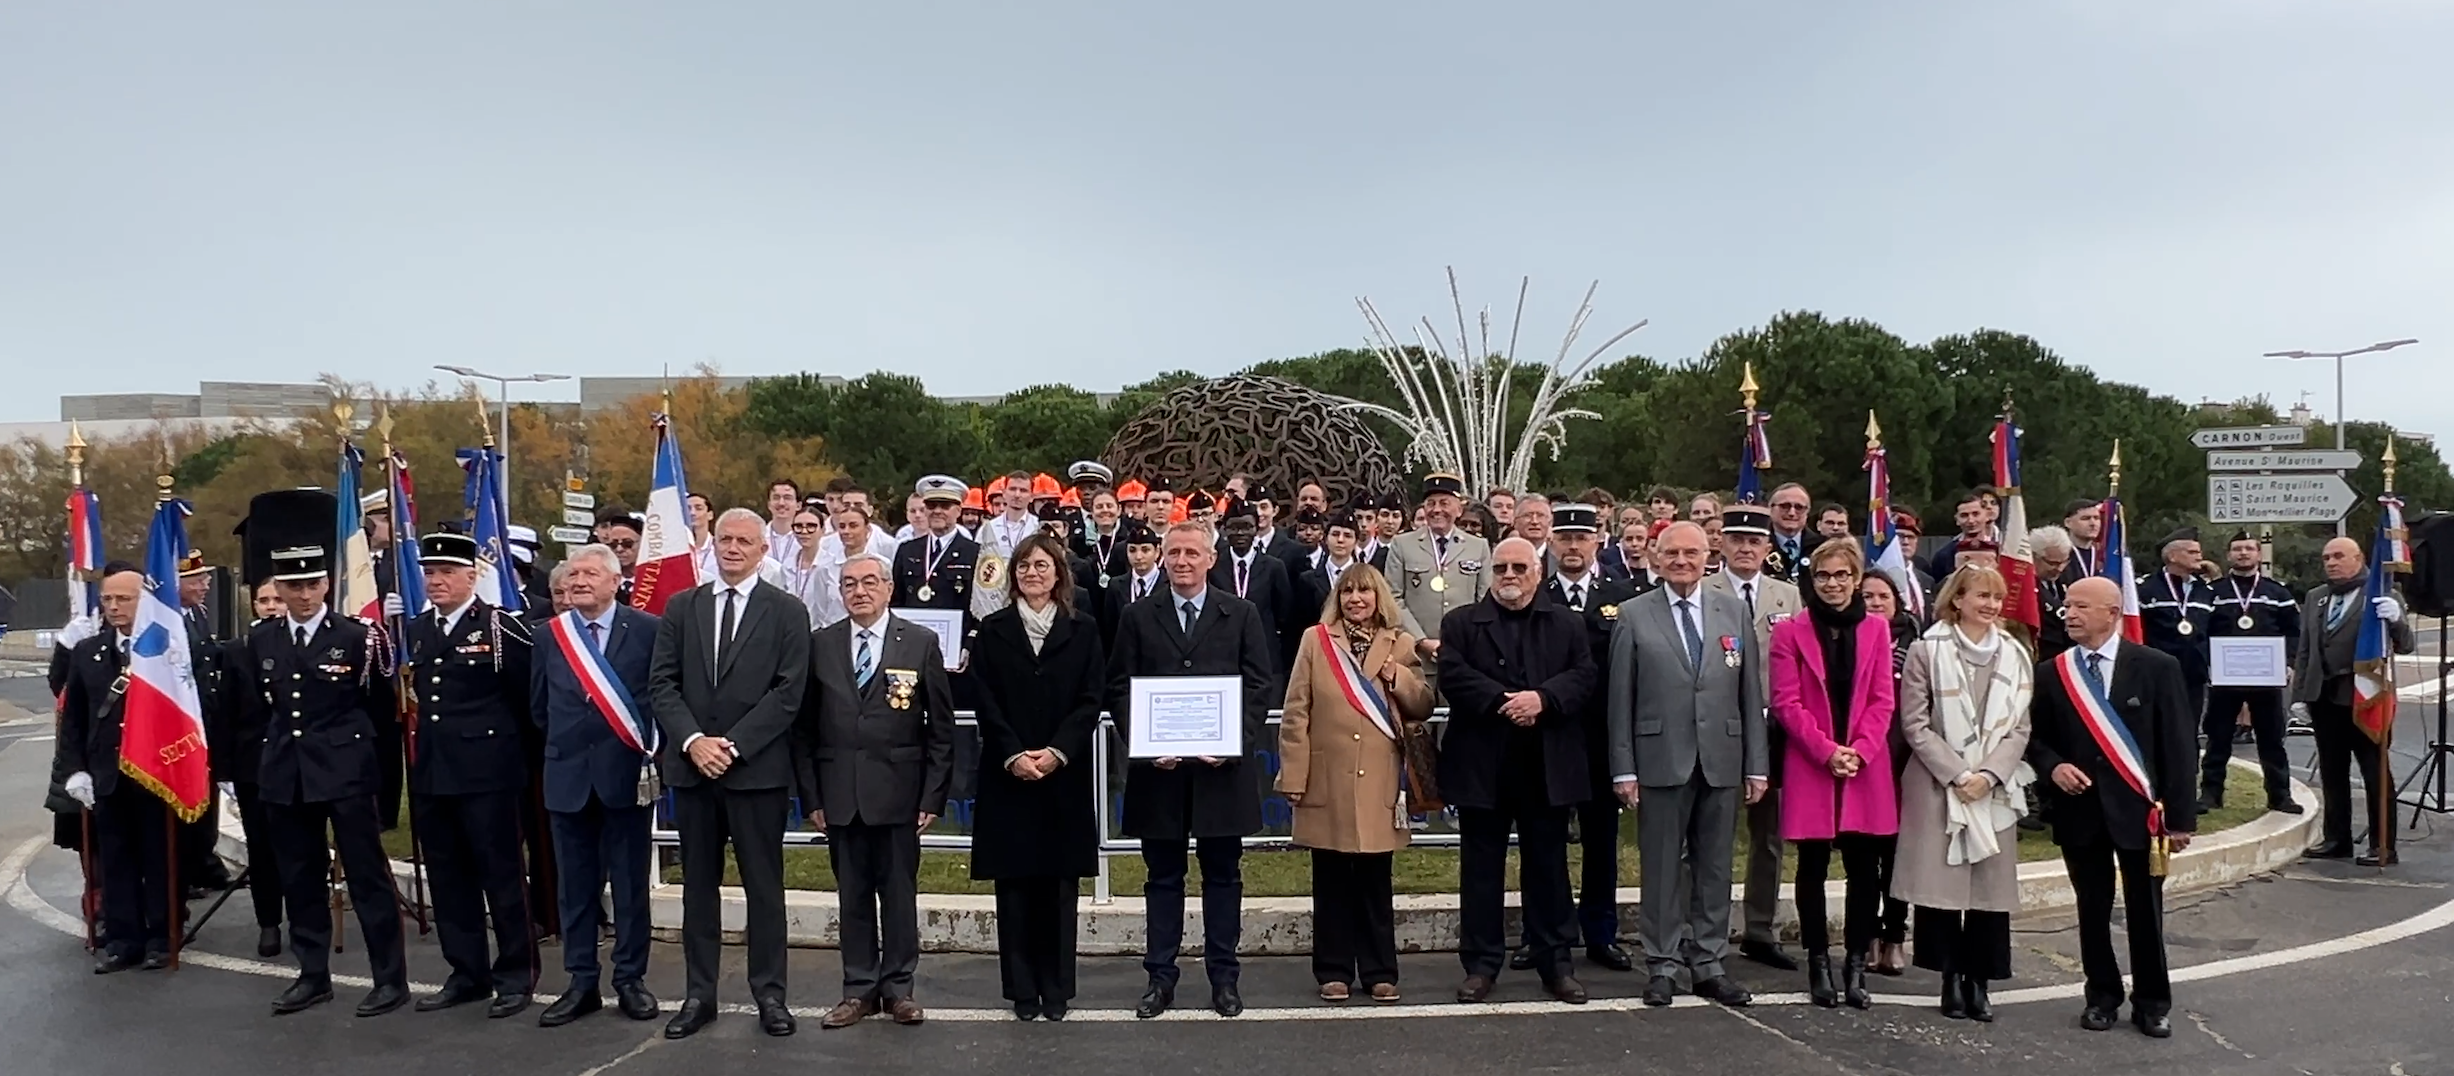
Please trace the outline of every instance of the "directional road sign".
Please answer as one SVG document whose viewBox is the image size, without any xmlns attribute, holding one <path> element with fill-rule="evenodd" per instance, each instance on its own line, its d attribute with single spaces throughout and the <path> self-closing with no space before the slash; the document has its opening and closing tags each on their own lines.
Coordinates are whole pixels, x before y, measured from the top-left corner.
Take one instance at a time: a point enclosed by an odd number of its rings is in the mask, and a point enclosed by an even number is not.
<svg viewBox="0 0 2454 1076">
<path fill-rule="evenodd" d="M 564 524 L 583 527 L 592 526 L 595 522 L 594 511 L 582 509 L 567 508 L 562 512 Z"/>
<path fill-rule="evenodd" d="M 2195 432 L 2191 439 L 2193 445 L 2202 449 L 2247 448 L 2278 446 L 2296 446 L 2304 444 L 2307 430 L 2303 427 L 2290 425 L 2202 429 Z"/>
<path fill-rule="evenodd" d="M 575 491 L 567 491 L 562 496 L 562 502 L 565 507 L 576 509 L 592 509 L 596 507 L 596 499 L 594 494 Z"/>
<path fill-rule="evenodd" d="M 2335 471 L 2356 469 L 2363 461 L 2363 456 L 2356 450 L 2267 451 L 2212 451 L 2208 453 L 2208 470 L 2218 472 L 2267 471 Z"/>
<path fill-rule="evenodd" d="M 2341 520 L 2360 499 L 2359 495 L 2339 476 L 2330 474 L 2310 475 L 2249 475 L 2219 474 L 2208 478 L 2208 518 L 2214 524 L 2263 523 L 2327 523 Z"/>
<path fill-rule="evenodd" d="M 587 528 L 572 526 L 556 526 L 548 529 L 548 537 L 557 542 L 566 545 L 576 545 L 585 544 L 591 540 L 592 532 Z"/>
</svg>

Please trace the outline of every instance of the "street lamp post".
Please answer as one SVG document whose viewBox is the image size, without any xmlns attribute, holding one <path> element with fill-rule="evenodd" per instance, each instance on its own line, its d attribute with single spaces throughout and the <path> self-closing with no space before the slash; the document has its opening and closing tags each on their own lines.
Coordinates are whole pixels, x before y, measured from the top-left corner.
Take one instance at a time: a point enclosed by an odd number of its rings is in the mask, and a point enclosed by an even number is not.
<svg viewBox="0 0 2454 1076">
<path fill-rule="evenodd" d="M 2344 396 L 2344 359 L 2351 356 L 2382 352 L 2417 343 L 2417 339 L 2401 339 L 2375 343 L 2361 348 L 2331 352 L 2317 352 L 2302 350 L 2293 350 L 2264 353 L 2264 357 L 2301 361 L 2310 360 L 2332 360 L 2335 365 L 2337 407 L 2334 428 L 2336 449 L 2340 450 L 2346 448 L 2346 426 Z M 2346 522 L 2338 519 L 2337 532 L 2339 536 L 2346 533 Z"/>
<path fill-rule="evenodd" d="M 538 383 L 568 380 L 570 375 L 543 373 L 533 373 L 525 375 L 498 375 L 482 372 L 469 367 L 437 363 L 434 368 L 466 379 L 495 381 L 499 385 L 501 406 L 499 444 L 503 459 L 500 466 L 501 484 L 507 501 L 512 487 L 509 477 L 509 453 L 510 445 L 508 385 L 515 382 L 529 382 Z"/>
</svg>

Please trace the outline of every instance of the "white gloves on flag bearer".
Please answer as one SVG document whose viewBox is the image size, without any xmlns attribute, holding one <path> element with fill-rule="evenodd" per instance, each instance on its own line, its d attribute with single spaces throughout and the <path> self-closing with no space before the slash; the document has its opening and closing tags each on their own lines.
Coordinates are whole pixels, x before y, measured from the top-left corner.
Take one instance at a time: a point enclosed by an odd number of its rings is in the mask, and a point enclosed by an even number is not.
<svg viewBox="0 0 2454 1076">
<path fill-rule="evenodd" d="M 396 592 L 384 594 L 382 602 L 382 612 L 387 619 L 401 617 L 404 613 L 404 607 L 400 594 Z"/>
<path fill-rule="evenodd" d="M 88 772 L 80 771 L 69 776 L 64 783 L 63 788 L 66 794 L 89 810 L 96 806 L 96 800 L 92 778 Z"/>
<path fill-rule="evenodd" d="M 2404 615 L 2404 608 L 2397 598 L 2389 595 L 2382 595 L 2372 599 L 2373 607 L 2378 617 L 2386 621 L 2393 622 L 2400 621 Z"/>
</svg>

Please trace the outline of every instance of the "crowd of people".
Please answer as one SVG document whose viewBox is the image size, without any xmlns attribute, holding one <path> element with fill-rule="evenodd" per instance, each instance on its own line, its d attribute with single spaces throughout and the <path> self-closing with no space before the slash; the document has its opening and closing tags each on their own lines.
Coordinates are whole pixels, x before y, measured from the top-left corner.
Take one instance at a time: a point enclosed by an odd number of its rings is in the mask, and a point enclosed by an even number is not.
<svg viewBox="0 0 2454 1076">
<path fill-rule="evenodd" d="M 1263 830 L 1264 746 L 1312 867 L 1313 965 L 1323 1003 L 1400 1001 L 1391 866 L 1426 811 L 1452 811 L 1458 832 L 1460 1003 L 1487 1001 L 1504 970 L 1532 971 L 1549 998 L 1584 1003 L 1577 962 L 1644 975 L 1643 1002 L 1750 1003 L 1732 956 L 1801 976 L 1815 1005 L 1870 1007 L 1869 976 L 1935 970 L 1944 1015 L 1991 1021 L 1990 984 L 2010 977 L 2021 827 L 2050 828 L 2076 892 L 2086 987 L 2081 1026 L 2170 1035 L 2162 869 L 2221 800 L 2238 726 L 2256 738 L 2268 809 L 2294 812 L 2282 750 L 2287 702 L 2303 703 L 2321 748 L 2326 856 L 2392 862 L 2375 801 L 2367 851 L 2353 847 L 2347 767 L 2375 761 L 2351 720 L 2352 638 L 2375 615 L 2411 646 L 2395 598 L 2364 609 L 2362 549 L 2342 538 L 2326 546 L 2324 580 L 2299 597 L 2263 569 L 2259 542 L 2236 533 L 2213 565 L 2189 530 L 2166 537 L 2156 569 L 2135 581 L 2104 578 L 2100 504 L 2072 502 L 2059 525 L 2029 530 L 2038 627 L 2010 623 L 1996 490 L 1976 489 L 1955 503 L 1955 533 L 1899 567 L 1873 567 L 1849 511 L 1791 483 L 1762 498 L 1470 491 L 1456 475 L 1429 474 L 1410 497 L 1302 481 L 1289 499 L 1240 475 L 1215 493 L 1126 477 L 1084 460 L 1066 478 L 1015 472 L 979 489 L 944 474 L 917 481 L 894 531 L 857 483 L 771 484 L 763 512 L 690 498 L 697 585 L 635 609 L 643 521 L 616 508 L 552 566 L 516 527 L 510 578 L 532 598 L 521 616 L 478 597 L 478 544 L 449 530 L 416 537 L 427 606 L 365 621 L 330 605 L 335 550 L 309 545 L 274 550 L 245 632 L 216 640 L 198 587 L 184 588 L 221 798 L 241 813 L 261 956 L 288 948 L 300 971 L 272 1008 L 290 1014 L 332 999 L 329 857 L 341 860 L 374 985 L 355 1011 L 373 1017 L 409 1003 L 400 899 L 381 840 L 405 794 L 449 978 L 417 1010 L 480 1004 L 497 1019 L 522 1013 L 541 990 L 540 935 L 559 933 L 565 981 L 539 1022 L 564 1025 L 604 1007 L 644 1021 L 665 1011 L 646 987 L 651 828 L 663 803 L 680 838 L 684 994 L 663 1033 L 688 1037 L 717 1018 L 721 905 L 728 869 L 744 895 L 747 987 L 762 1031 L 792 1034 L 786 990 L 783 836 L 804 825 L 822 831 L 841 906 L 842 997 L 821 1024 L 918 1023 L 920 837 L 946 810 L 958 763 L 958 713 L 977 717 L 971 873 L 994 884 L 1002 988 L 1018 1019 L 1063 1020 L 1076 997 L 1076 892 L 1100 854 L 1091 767 L 1105 714 L 1129 730 L 1134 681 L 1178 676 L 1234 678 L 1244 756 L 1132 758 L 1123 765 L 1122 826 L 1147 866 L 1144 1019 L 1175 1006 L 1191 864 L 1200 863 L 1201 960 L 1213 1011 L 1238 1016 L 1242 839 Z M 63 700 L 52 805 L 97 882 L 96 973 L 165 966 L 175 923 L 164 863 L 212 886 L 211 819 L 178 827 L 112 762 L 140 570 L 105 568 L 99 622 L 65 634 L 52 679 Z M 2289 689 L 2210 686 L 2209 636 L 2279 635 L 2296 670 Z M 1632 812 L 1643 886 L 1630 949 L 1618 902 L 1622 810 Z M 1774 930 L 1784 858 L 1795 855 L 1801 961 Z M 1504 891 L 1513 836 L 1523 929 L 1507 937 Z M 2117 875 L 2129 942 L 2128 978 L 2110 940 Z M 1837 859 L 1843 895 L 1837 960 L 1824 893 Z M 895 610 L 959 613 L 953 641 Z M 2145 643 L 2124 640 L 2125 583 L 2135 587 Z M 393 542 L 378 500 L 365 515 L 377 555 Z M 1920 548 L 1917 517 L 1893 513 L 1902 549 Z"/>
</svg>

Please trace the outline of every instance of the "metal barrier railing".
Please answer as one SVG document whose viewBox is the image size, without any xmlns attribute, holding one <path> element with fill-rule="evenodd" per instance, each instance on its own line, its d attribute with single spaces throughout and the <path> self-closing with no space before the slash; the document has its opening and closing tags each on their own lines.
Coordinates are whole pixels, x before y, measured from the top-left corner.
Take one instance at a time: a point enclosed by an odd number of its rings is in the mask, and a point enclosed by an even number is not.
<svg viewBox="0 0 2454 1076">
<path fill-rule="evenodd" d="M 1117 793 L 1124 776 L 1119 731 L 1112 717 L 1103 711 L 1092 751 L 1092 792 L 1098 827 L 1098 859 L 1092 902 L 1102 905 L 1112 903 L 1110 857 L 1139 853 L 1141 841 L 1115 834 L 1122 803 Z M 946 814 L 920 841 L 923 850 L 970 851 L 974 845 L 971 833 L 958 831 L 969 826 L 971 794 L 950 797 Z M 1262 791 L 1265 832 L 1242 838 L 1246 848 L 1292 848 L 1290 836 L 1278 831 L 1291 821 L 1291 806 L 1266 784 Z M 1412 843 L 1418 846 L 1455 847 L 1459 842 L 1452 815 L 1446 812 L 1417 813 Z M 679 833 L 672 826 L 672 792 L 668 789 L 658 805 L 652 839 L 660 850 L 678 849 Z M 824 847 L 824 831 L 804 828 L 807 812 L 795 802 L 784 842 L 787 847 Z M 1275 733 L 1263 744 L 1251 746 L 1245 762 L 1262 764 L 1266 776 L 1274 777 L 1278 769 Z M 973 792 L 975 764 L 965 761 L 964 741 L 958 741 L 955 782 L 957 791 Z M 957 711 L 958 728 L 976 730 L 977 722 L 971 711 Z M 1429 719 L 1435 726 L 1447 722 L 1446 708 L 1439 708 Z M 1283 711 L 1272 709 L 1265 724 L 1275 730 Z M 968 735 L 970 750 L 978 751 L 976 731 Z M 958 832 L 936 831 L 951 824 Z"/>
</svg>

